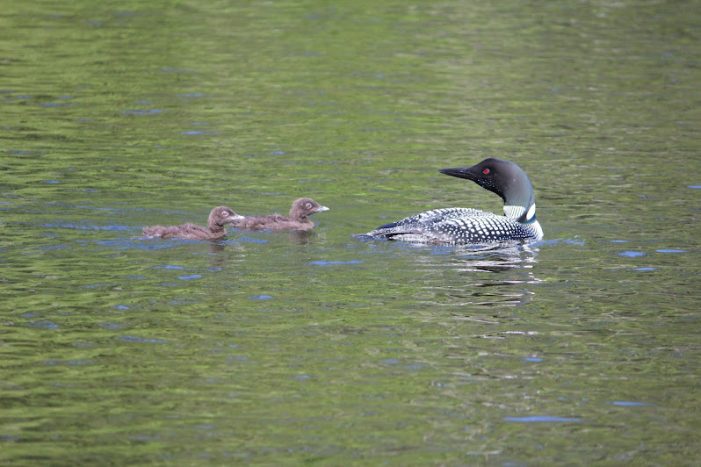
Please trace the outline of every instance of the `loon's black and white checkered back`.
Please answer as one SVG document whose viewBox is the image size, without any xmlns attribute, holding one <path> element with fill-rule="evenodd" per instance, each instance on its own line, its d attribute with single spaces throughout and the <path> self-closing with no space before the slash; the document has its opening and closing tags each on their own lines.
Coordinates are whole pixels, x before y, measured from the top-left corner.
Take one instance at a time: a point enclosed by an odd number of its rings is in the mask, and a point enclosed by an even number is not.
<svg viewBox="0 0 701 467">
<path fill-rule="evenodd" d="M 538 240 L 543 235 L 536 221 L 529 223 L 521 223 L 510 218 L 479 210 L 464 208 L 444 208 L 423 212 L 392 223 L 381 226 L 366 235 L 379 239 L 386 239 L 425 243 L 459 244 Z"/>
</svg>

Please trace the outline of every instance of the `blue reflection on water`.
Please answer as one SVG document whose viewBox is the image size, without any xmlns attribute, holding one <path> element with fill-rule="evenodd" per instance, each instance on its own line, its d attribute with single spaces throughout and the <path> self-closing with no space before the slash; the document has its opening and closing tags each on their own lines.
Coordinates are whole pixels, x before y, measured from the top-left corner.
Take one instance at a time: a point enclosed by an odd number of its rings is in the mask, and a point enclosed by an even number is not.
<svg viewBox="0 0 701 467">
<path fill-rule="evenodd" d="M 504 421 L 523 423 L 577 423 L 581 421 L 581 418 L 569 417 L 547 416 L 526 416 L 524 417 L 504 417 Z"/>
<path fill-rule="evenodd" d="M 360 264 L 364 261 L 360 260 L 337 261 L 331 260 L 318 260 L 314 261 L 310 261 L 308 264 L 316 266 L 325 266 L 346 265 L 351 265 Z"/>
<path fill-rule="evenodd" d="M 60 326 L 56 323 L 52 321 L 48 320 L 40 320 L 29 323 L 29 327 L 39 329 L 54 330 L 59 329 Z"/>
<path fill-rule="evenodd" d="M 182 275 L 178 276 L 178 279 L 186 281 L 192 280 L 196 280 L 202 278 L 202 275 L 198 274 L 191 274 L 187 275 Z"/>
<path fill-rule="evenodd" d="M 160 344 L 164 344 L 168 342 L 164 339 L 156 338 L 147 338 L 136 336 L 129 335 L 125 335 L 118 338 L 124 342 L 137 343 Z"/>
<path fill-rule="evenodd" d="M 628 251 L 623 251 L 618 253 L 619 256 L 633 258 L 646 256 L 646 253 L 639 251 L 634 251 L 626 250 Z"/>
<path fill-rule="evenodd" d="M 132 116 L 148 116 L 161 114 L 163 112 L 161 109 L 157 109 L 131 109 L 123 111 L 123 115 Z"/>
<path fill-rule="evenodd" d="M 261 301 L 270 300 L 274 297 L 273 296 L 265 294 L 260 294 L 258 295 L 254 295 L 249 298 L 252 300 Z"/>
<path fill-rule="evenodd" d="M 77 230 L 94 231 L 127 231 L 135 229 L 131 226 L 119 225 L 89 225 L 70 223 L 48 223 L 41 226 L 48 228 L 57 228 Z"/>
<path fill-rule="evenodd" d="M 612 400 L 611 405 L 625 407 L 633 407 L 650 406 L 651 404 L 643 402 L 631 401 L 613 401 Z"/>
</svg>

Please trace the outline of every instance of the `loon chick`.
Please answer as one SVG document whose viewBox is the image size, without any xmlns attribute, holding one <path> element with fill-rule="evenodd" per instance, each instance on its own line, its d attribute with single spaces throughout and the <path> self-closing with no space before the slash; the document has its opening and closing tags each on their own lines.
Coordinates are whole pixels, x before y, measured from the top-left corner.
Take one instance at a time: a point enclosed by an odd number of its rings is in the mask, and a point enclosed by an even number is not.
<svg viewBox="0 0 701 467">
<path fill-rule="evenodd" d="M 145 227 L 143 230 L 144 235 L 150 238 L 161 238 L 165 239 L 172 238 L 202 240 L 216 240 L 225 237 L 226 233 L 225 225 L 234 223 L 244 218 L 225 206 L 219 206 L 212 209 L 209 215 L 207 227 L 189 223 L 176 226 L 155 226 Z"/>
<path fill-rule="evenodd" d="M 514 241 L 528 242 L 541 240 L 543 236 L 542 228 L 536 218 L 536 210 L 534 190 L 526 173 L 516 163 L 489 157 L 475 166 L 464 168 L 450 168 L 439 170 L 444 174 L 471 180 L 488 190 L 494 192 L 503 199 L 505 217 L 475 209 L 459 208 L 447 208 L 431 210 L 382 226 L 364 235 L 373 239 L 401 240 L 420 243 L 455 244 L 478 244 Z"/>
<path fill-rule="evenodd" d="M 262 216 L 250 216 L 242 217 L 233 225 L 238 228 L 250 230 L 284 230 L 307 231 L 312 230 L 315 224 L 307 217 L 315 213 L 329 210 L 329 208 L 321 205 L 310 198 L 299 198 L 293 202 L 288 216 L 284 216 L 277 214 Z"/>
</svg>

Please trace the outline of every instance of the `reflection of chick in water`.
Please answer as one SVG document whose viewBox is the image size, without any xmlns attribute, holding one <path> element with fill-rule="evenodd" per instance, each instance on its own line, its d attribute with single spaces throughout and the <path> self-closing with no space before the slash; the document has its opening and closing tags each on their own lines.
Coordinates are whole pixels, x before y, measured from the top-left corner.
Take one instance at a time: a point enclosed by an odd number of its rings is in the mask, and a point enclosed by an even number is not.
<svg viewBox="0 0 701 467">
<path fill-rule="evenodd" d="M 294 201 L 291 208 L 288 216 L 284 216 L 277 214 L 262 216 L 249 216 L 243 217 L 234 223 L 233 226 L 241 229 L 252 230 L 279 230 L 308 231 L 313 229 L 314 225 L 309 216 L 315 213 L 329 210 L 330 209 L 309 198 L 301 198 Z"/>
<path fill-rule="evenodd" d="M 166 239 L 171 238 L 201 240 L 216 240 L 226 237 L 226 232 L 225 225 L 230 225 L 244 218 L 237 214 L 231 209 L 225 206 L 220 206 L 213 208 L 209 215 L 207 227 L 189 223 L 176 226 L 155 226 L 145 227 L 143 230 L 144 235 L 150 238 L 161 238 Z"/>
</svg>

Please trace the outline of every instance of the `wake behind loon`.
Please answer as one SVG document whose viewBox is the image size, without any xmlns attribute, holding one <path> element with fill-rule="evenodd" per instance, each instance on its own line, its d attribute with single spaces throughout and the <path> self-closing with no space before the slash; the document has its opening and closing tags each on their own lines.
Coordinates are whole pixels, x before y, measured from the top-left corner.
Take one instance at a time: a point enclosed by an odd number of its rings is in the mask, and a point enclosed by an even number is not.
<svg viewBox="0 0 701 467">
<path fill-rule="evenodd" d="M 451 245 L 511 242 L 529 242 L 541 240 L 543 236 L 542 228 L 536 218 L 535 194 L 531 183 L 526 173 L 516 163 L 489 157 L 473 167 L 440 169 L 440 173 L 474 181 L 484 188 L 497 194 L 503 199 L 505 217 L 476 209 L 458 208 L 445 208 L 426 211 L 379 227 L 361 237 L 374 239 L 399 240 L 408 242 Z"/>
</svg>

